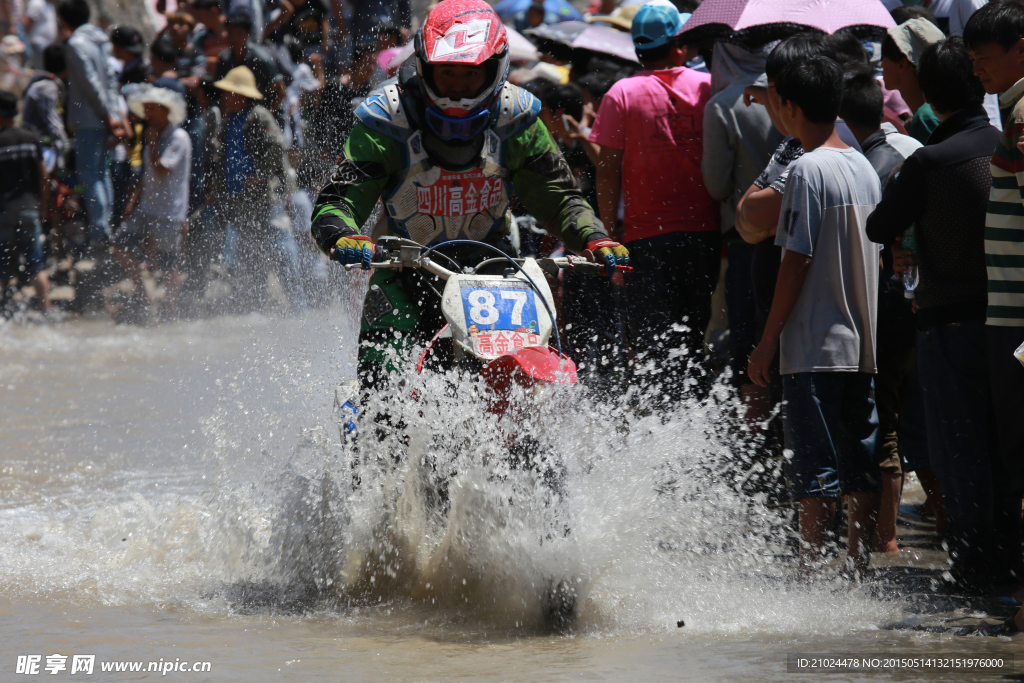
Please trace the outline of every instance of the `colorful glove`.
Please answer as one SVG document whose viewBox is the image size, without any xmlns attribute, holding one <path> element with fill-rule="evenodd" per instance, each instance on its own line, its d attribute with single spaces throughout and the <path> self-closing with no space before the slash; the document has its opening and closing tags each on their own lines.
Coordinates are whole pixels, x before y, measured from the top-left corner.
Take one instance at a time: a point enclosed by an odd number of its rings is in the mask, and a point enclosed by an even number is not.
<svg viewBox="0 0 1024 683">
<path fill-rule="evenodd" d="M 343 264 L 361 264 L 363 269 L 369 269 L 374 251 L 374 245 L 369 237 L 354 235 L 338 239 L 331 253 L 331 258 Z"/>
<path fill-rule="evenodd" d="M 629 266 L 629 253 L 626 247 L 609 239 L 605 238 L 589 242 L 586 246 L 586 250 L 591 252 L 595 261 L 602 260 L 607 264 L 611 271 L 616 265 L 623 266 Z"/>
</svg>

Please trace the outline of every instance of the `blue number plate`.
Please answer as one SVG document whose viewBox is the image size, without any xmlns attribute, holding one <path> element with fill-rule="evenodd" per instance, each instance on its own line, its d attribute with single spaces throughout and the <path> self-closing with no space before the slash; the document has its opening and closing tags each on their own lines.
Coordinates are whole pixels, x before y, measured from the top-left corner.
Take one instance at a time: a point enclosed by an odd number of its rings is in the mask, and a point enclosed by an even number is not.
<svg viewBox="0 0 1024 683">
<path fill-rule="evenodd" d="M 539 323 L 534 292 L 528 283 L 512 279 L 503 280 L 500 287 L 494 287 L 494 281 L 462 281 L 460 287 L 467 328 L 474 326 L 480 330 L 513 330 L 524 329 L 536 332 L 539 328 Z"/>
</svg>

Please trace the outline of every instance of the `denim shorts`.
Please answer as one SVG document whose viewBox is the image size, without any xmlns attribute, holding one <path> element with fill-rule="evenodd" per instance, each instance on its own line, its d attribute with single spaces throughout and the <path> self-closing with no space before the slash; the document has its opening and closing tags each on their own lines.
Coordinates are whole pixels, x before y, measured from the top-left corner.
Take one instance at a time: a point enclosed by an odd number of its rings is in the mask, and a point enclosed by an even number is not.
<svg viewBox="0 0 1024 683">
<path fill-rule="evenodd" d="M 814 372 L 783 375 L 783 390 L 785 401 L 785 442 L 792 455 L 786 464 L 785 470 L 794 498 L 819 497 L 835 498 L 848 493 L 881 491 L 881 476 L 878 460 L 878 417 L 873 396 L 873 375 L 857 372 Z"/>
<path fill-rule="evenodd" d="M 4 212 L 2 216 L 2 225 L 0 225 L 0 280 L 5 276 L 11 260 L 19 253 L 26 259 L 25 274 L 29 278 L 46 269 L 39 211 L 34 209 L 27 210 Z"/>
</svg>

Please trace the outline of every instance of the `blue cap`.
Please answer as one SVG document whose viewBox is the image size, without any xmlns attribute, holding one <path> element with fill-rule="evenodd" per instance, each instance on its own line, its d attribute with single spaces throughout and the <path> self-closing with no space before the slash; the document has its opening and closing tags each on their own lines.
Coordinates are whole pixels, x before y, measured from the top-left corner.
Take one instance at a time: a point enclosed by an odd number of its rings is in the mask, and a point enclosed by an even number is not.
<svg viewBox="0 0 1024 683">
<path fill-rule="evenodd" d="M 669 0 L 652 0 L 639 9 L 633 19 L 631 27 L 631 33 L 634 46 L 637 50 L 646 50 L 663 46 L 669 43 L 670 39 L 679 34 L 685 22 L 690 18 L 691 14 L 681 14 Z"/>
</svg>

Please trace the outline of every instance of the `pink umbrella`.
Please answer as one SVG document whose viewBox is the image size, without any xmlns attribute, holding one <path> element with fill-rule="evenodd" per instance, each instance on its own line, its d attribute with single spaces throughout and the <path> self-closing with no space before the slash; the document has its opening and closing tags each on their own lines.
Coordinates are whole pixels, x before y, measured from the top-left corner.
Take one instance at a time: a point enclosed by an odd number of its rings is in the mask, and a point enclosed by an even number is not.
<svg viewBox="0 0 1024 683">
<path fill-rule="evenodd" d="M 684 26 L 682 34 L 687 42 L 694 43 L 707 39 L 722 40 L 755 46 L 787 37 L 797 32 L 809 30 L 832 34 L 842 29 L 849 29 L 860 35 L 878 33 L 887 28 L 894 27 L 895 23 L 880 0 L 704 0 Z"/>
<path fill-rule="evenodd" d="M 571 47 L 609 55 L 633 62 L 638 62 L 633 42 L 629 32 L 617 30 L 607 26 L 597 25 L 591 25 L 580 33 L 571 43 Z"/>
</svg>

